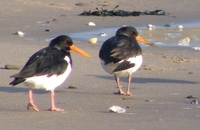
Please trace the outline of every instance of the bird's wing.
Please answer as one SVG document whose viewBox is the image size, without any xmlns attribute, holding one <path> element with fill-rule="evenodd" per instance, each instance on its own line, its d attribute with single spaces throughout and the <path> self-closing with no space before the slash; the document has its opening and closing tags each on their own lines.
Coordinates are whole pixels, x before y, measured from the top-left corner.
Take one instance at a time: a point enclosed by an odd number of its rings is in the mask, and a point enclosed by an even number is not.
<svg viewBox="0 0 200 130">
<path fill-rule="evenodd" d="M 34 76 L 38 76 L 45 75 L 51 76 L 55 74 L 58 75 L 64 73 L 68 65 L 67 61 L 65 59 L 64 61 L 65 54 L 68 52 L 65 52 L 56 48 L 51 47 L 47 47 L 47 48 L 42 49 L 34 54 L 35 55 L 32 55 L 23 68 L 19 73 L 11 76 L 11 77 L 20 78 L 26 78 Z M 70 55 L 69 52 L 68 54 Z"/>
<path fill-rule="evenodd" d="M 120 63 L 113 71 L 114 72 L 125 70 L 131 68 L 135 66 L 135 63 L 132 63 L 128 61 L 124 61 Z"/>
<path fill-rule="evenodd" d="M 107 64 L 113 62 L 117 62 L 120 60 L 116 58 L 111 56 L 111 50 L 112 52 L 113 48 L 116 48 L 117 44 L 117 37 L 113 36 L 115 37 L 112 37 L 105 41 L 102 46 L 99 52 L 99 58 L 105 62 L 105 64 Z"/>
<path fill-rule="evenodd" d="M 112 49 L 111 53 L 110 54 L 111 57 L 116 58 L 122 60 L 126 60 L 131 57 L 134 57 L 141 53 L 141 50 L 139 46 L 140 45 L 133 43 L 137 41 L 133 41 L 135 40 L 128 38 L 130 39 L 123 39 L 119 40 L 119 41 L 116 47 Z"/>
<path fill-rule="evenodd" d="M 121 61 L 122 60 L 126 60 L 131 57 L 137 56 L 137 55 L 142 53 L 140 46 L 138 45 L 136 40 L 132 38 L 125 36 L 117 36 L 113 37 L 104 42 L 101 49 L 99 53 L 99 57 L 103 60 L 104 60 L 105 64 L 111 63 L 112 62 L 116 63 Z"/>
</svg>

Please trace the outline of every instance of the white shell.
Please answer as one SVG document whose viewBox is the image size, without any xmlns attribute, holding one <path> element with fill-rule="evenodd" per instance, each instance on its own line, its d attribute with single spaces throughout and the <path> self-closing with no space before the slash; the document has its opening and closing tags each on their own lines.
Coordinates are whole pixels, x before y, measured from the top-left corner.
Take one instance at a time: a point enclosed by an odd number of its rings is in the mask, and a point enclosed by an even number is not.
<svg viewBox="0 0 200 130">
<path fill-rule="evenodd" d="M 14 34 L 19 36 L 22 37 L 26 34 L 22 33 L 24 32 L 18 31 Z"/>
<path fill-rule="evenodd" d="M 194 50 L 200 50 L 200 47 L 193 47 Z"/>
<path fill-rule="evenodd" d="M 102 32 L 103 33 L 98 34 L 101 36 L 106 36 L 106 34 Z"/>
<path fill-rule="evenodd" d="M 126 110 L 125 109 L 120 107 L 121 106 L 113 106 L 109 108 L 110 113 L 111 112 L 118 113 L 124 113 Z"/>
<path fill-rule="evenodd" d="M 93 44 L 97 43 L 98 39 L 96 38 L 92 38 L 88 40 L 88 43 Z"/>
<path fill-rule="evenodd" d="M 155 26 L 151 24 L 148 24 L 147 27 L 150 28 L 154 28 Z"/>
<path fill-rule="evenodd" d="M 181 29 L 184 27 L 182 25 L 178 25 L 178 28 Z"/>
<path fill-rule="evenodd" d="M 89 21 L 88 26 L 96 26 L 96 24 L 92 22 L 90 22 Z"/>
<path fill-rule="evenodd" d="M 178 45 L 187 46 L 189 46 L 190 40 L 190 38 L 188 37 L 185 38 L 180 40 L 179 41 Z"/>
</svg>

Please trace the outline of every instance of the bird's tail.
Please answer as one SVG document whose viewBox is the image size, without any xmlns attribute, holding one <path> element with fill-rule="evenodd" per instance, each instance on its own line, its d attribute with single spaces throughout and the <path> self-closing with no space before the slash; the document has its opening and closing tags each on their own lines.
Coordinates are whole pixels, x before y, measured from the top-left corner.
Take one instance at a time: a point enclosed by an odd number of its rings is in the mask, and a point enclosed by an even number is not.
<svg viewBox="0 0 200 130">
<path fill-rule="evenodd" d="M 16 78 L 11 82 L 8 84 L 14 86 L 25 81 L 25 79 L 23 78 Z"/>
</svg>

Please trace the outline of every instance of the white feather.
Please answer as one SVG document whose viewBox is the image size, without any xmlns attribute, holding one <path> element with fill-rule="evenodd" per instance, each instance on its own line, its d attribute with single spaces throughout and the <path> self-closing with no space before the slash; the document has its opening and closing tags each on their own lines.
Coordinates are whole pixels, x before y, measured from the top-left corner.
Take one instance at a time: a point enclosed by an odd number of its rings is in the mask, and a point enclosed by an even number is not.
<svg viewBox="0 0 200 130">
<path fill-rule="evenodd" d="M 101 64 L 103 69 L 110 74 L 116 75 L 120 76 L 118 75 L 127 75 L 132 73 L 138 70 L 142 63 L 143 62 L 142 55 L 140 55 L 138 56 L 129 58 L 127 61 L 131 62 L 129 63 L 134 63 L 135 65 L 135 66 L 126 70 L 114 72 L 113 74 L 113 71 L 120 63 L 124 61 L 125 60 L 121 60 L 121 61 L 117 63 L 112 63 L 114 62 L 105 65 L 103 60 L 101 60 Z"/>
<path fill-rule="evenodd" d="M 68 64 L 68 66 L 66 70 L 63 74 L 59 75 L 53 75 L 49 77 L 47 77 L 47 75 L 40 76 L 36 76 L 28 78 L 24 81 L 25 85 L 30 88 L 43 89 L 49 90 L 53 90 L 57 87 L 62 84 L 69 75 L 72 69 L 71 65 L 72 64 Z M 70 60 L 68 56 L 66 56 L 65 59 L 68 63 L 70 63 Z"/>
</svg>

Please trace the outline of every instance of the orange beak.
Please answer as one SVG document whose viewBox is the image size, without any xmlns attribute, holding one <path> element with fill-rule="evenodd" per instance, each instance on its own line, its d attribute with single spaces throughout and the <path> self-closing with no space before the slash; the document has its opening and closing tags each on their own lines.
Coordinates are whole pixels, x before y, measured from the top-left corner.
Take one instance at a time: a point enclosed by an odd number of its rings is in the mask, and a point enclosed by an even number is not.
<svg viewBox="0 0 200 130">
<path fill-rule="evenodd" d="M 153 43 L 151 43 L 145 40 L 145 39 L 138 35 L 136 38 L 136 40 L 145 44 L 152 46 L 157 46 Z"/>
<path fill-rule="evenodd" d="M 70 48 L 72 50 L 88 58 L 91 58 L 91 56 L 86 53 L 74 45 L 71 45 Z"/>
</svg>

